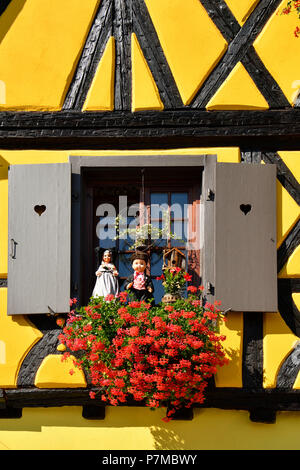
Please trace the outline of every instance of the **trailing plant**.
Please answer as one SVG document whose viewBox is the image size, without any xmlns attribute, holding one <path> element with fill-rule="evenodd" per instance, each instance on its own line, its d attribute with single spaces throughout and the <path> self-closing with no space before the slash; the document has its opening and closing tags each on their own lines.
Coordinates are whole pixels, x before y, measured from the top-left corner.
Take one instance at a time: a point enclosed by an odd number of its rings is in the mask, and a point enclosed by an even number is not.
<svg viewBox="0 0 300 470">
<path fill-rule="evenodd" d="M 299 19 L 300 19 L 300 0 L 289 0 L 286 5 L 281 11 L 281 15 L 282 14 L 286 15 L 292 13 L 296 13 Z M 294 31 L 294 34 L 297 39 L 300 35 L 300 30 L 299 26 L 297 26 Z"/>
<path fill-rule="evenodd" d="M 162 214 L 162 229 L 154 224 L 147 222 L 148 218 L 147 212 L 144 213 L 144 217 L 135 219 L 127 226 L 127 218 L 120 213 L 116 218 L 115 225 L 116 235 L 113 240 L 121 239 L 126 240 L 129 238 L 133 243 L 127 242 L 129 250 L 136 249 L 141 246 L 147 246 L 147 248 L 153 248 L 154 246 L 158 246 L 162 239 L 168 240 L 171 239 L 181 240 L 172 231 L 170 227 L 171 225 L 171 220 L 169 211 L 163 209 Z"/>
<path fill-rule="evenodd" d="M 217 372 L 217 368 L 228 362 L 221 344 L 225 337 L 219 334 L 219 324 L 225 320 L 218 303 L 202 305 L 201 290 L 195 288 L 189 290 L 188 298 L 176 301 L 172 306 L 160 305 L 152 307 L 144 302 L 128 301 L 126 292 L 122 292 L 118 297 L 92 298 L 89 305 L 71 311 L 59 339 L 68 348 L 63 356 L 63 360 L 73 352 L 80 352 L 80 357 L 74 361 L 74 365 L 86 371 L 91 380 L 92 388 L 89 395 L 92 399 L 97 397 L 105 403 L 116 405 L 134 400 L 140 402 L 153 409 L 163 406 L 169 409 L 164 421 L 169 421 L 176 410 L 204 402 L 208 380 Z"/>
</svg>

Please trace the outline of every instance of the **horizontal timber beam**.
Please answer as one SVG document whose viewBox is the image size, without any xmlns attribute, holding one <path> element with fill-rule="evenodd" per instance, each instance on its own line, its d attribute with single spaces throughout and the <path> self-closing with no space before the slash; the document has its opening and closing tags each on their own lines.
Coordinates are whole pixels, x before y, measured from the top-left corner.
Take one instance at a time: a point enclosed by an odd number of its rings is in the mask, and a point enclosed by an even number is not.
<svg viewBox="0 0 300 470">
<path fill-rule="evenodd" d="M 299 147 L 300 129 L 300 109 L 275 110 L 263 111 L 208 111 L 189 109 L 169 111 L 146 111 L 133 113 L 121 111 L 107 112 L 84 112 L 70 111 L 48 112 L 0 112 L 0 148 L 14 149 L 29 148 L 113 148 L 167 148 L 179 146 L 238 146 L 246 148 L 281 148 L 290 149 Z"/>
<path fill-rule="evenodd" d="M 231 410 L 243 410 L 262 409 L 278 411 L 300 411 L 299 390 L 267 389 L 256 390 L 232 388 L 216 388 L 216 389 L 205 393 L 206 398 L 203 404 L 193 406 L 196 408 L 215 408 Z M 97 398 L 90 400 L 89 393 L 90 389 L 25 389 L 5 389 L 5 403 L 8 408 L 42 407 L 73 406 L 82 406 L 86 405 L 105 406 L 106 403 Z M 132 401 L 119 406 L 145 406 L 145 402 L 136 402 Z"/>
</svg>

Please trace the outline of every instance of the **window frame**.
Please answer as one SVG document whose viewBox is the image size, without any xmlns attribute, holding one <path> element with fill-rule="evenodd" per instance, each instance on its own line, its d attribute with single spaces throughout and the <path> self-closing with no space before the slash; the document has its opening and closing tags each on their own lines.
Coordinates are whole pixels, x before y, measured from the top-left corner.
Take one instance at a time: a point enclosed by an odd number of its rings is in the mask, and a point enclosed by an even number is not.
<svg viewBox="0 0 300 470">
<path fill-rule="evenodd" d="M 190 233 L 195 233 L 197 224 L 199 220 L 199 209 L 202 187 L 202 167 L 193 167 L 192 171 L 183 166 L 178 179 L 178 167 L 138 168 L 126 168 L 121 171 L 117 168 L 84 168 L 82 172 L 82 187 L 83 195 L 82 218 L 85 228 L 82 241 L 82 267 L 83 273 L 81 291 L 83 303 L 88 303 L 95 284 L 95 273 L 100 263 L 102 250 L 109 248 L 113 250 L 113 261 L 119 272 L 119 284 L 121 289 L 126 278 L 131 274 L 130 259 L 133 250 L 128 246 L 124 245 L 120 240 L 111 240 L 109 244 L 105 242 L 100 244 L 96 231 L 99 221 L 96 215 L 99 204 L 112 204 L 118 213 L 119 206 L 118 195 L 126 195 L 127 206 L 134 204 L 142 205 L 147 212 L 149 223 L 158 223 L 159 219 L 152 220 L 151 205 L 151 194 L 164 192 L 168 197 L 168 207 L 172 204 L 171 195 L 185 193 L 189 207 L 188 213 L 179 220 L 185 223 Z M 192 276 L 193 285 L 200 285 L 200 240 L 195 238 L 196 246 L 192 245 L 186 246 L 186 241 L 174 245 L 170 238 L 159 243 L 160 248 L 163 244 L 169 249 L 175 245 L 179 250 L 187 250 L 190 270 L 186 267 Z M 155 274 L 152 270 L 153 263 L 151 260 L 148 267 L 150 276 L 156 285 L 156 277 L 162 274 L 161 270 L 157 266 Z M 159 289 L 155 288 L 155 298 L 157 303 L 161 298 L 162 288 L 158 282 Z M 122 264 L 118 265 L 121 253 L 127 257 L 127 268 Z M 177 220 L 170 212 L 170 225 L 169 229 L 173 230 L 172 225 Z M 157 252 L 161 252 L 154 249 L 151 253 Z M 111 222 L 113 228 L 116 222 Z"/>
<path fill-rule="evenodd" d="M 193 168 L 198 167 L 203 170 L 202 190 L 200 196 L 200 206 L 201 216 L 213 223 L 213 208 L 207 207 L 201 207 L 202 194 L 206 194 L 209 183 L 213 179 L 214 169 L 217 162 L 217 154 L 179 155 L 164 154 L 162 155 L 153 155 L 128 155 L 106 156 L 70 156 L 69 161 L 71 165 L 72 181 L 72 201 L 71 232 L 72 236 L 71 247 L 71 297 L 76 297 L 80 305 L 83 298 L 83 287 L 84 283 L 83 272 L 83 265 L 82 242 L 84 235 L 83 211 L 85 194 L 83 190 L 82 177 L 83 170 L 87 168 L 99 169 L 104 168 L 130 168 L 173 167 Z M 203 253 L 200 246 L 201 281 L 204 285 L 208 285 L 208 276 L 212 276 L 214 271 L 213 264 L 213 256 L 208 256 Z M 202 241 L 201 243 L 207 243 L 209 250 L 213 249 L 213 240 Z M 213 300 L 213 293 L 206 292 L 209 300 Z M 200 237 L 205 237 L 204 230 L 200 228 Z M 78 221 L 81 225 L 78 231 Z M 81 254 L 78 260 L 78 253 Z"/>
</svg>

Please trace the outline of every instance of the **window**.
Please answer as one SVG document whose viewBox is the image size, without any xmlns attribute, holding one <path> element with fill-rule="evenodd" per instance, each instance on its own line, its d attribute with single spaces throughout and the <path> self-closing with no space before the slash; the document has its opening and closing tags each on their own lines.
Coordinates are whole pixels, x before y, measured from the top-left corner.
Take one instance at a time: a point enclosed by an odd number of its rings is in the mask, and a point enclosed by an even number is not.
<svg viewBox="0 0 300 470">
<path fill-rule="evenodd" d="M 103 215 L 96 214 L 98 206 L 104 203 L 116 204 L 119 196 L 126 195 L 129 203 L 145 205 L 150 210 L 153 203 L 164 203 L 167 210 L 171 212 L 170 224 L 175 232 L 182 228 L 195 232 L 199 243 L 190 248 L 184 235 L 180 240 L 164 239 L 165 247 L 175 244 L 187 254 L 187 268 L 193 274 L 195 283 L 202 282 L 207 300 L 221 299 L 223 308 L 235 311 L 277 311 L 276 228 L 276 166 L 272 165 L 217 163 L 216 157 L 203 155 L 179 156 L 156 155 L 130 156 L 123 155 L 114 157 L 70 157 L 70 163 L 31 165 L 12 165 L 9 172 L 9 243 L 10 247 L 8 269 L 8 314 L 61 313 L 69 311 L 69 297 L 79 297 L 82 304 L 87 302 L 92 290 L 97 262 L 95 249 L 100 247 L 95 228 Z M 121 280 L 128 274 L 130 250 L 124 240 L 116 240 L 115 249 Z M 152 256 L 152 276 L 156 277 L 160 270 L 161 257 L 158 249 Z M 180 216 L 172 214 L 171 208 L 174 202 L 183 208 L 187 200 L 190 212 L 181 211 Z M 150 211 L 153 224 L 161 224 L 160 215 Z M 161 294 L 157 286 L 157 301 Z M 112 237 L 105 243 L 113 243 Z"/>
<path fill-rule="evenodd" d="M 101 169 L 85 168 L 82 173 L 83 207 L 82 217 L 84 221 L 82 264 L 83 271 L 81 296 L 84 303 L 88 303 L 95 281 L 95 272 L 99 265 L 103 251 L 109 248 L 114 252 L 114 262 L 119 272 L 119 281 L 121 289 L 124 281 L 132 272 L 131 261 L 134 240 L 132 232 L 122 234 L 126 228 L 133 230 L 139 220 L 139 213 L 144 214 L 144 223 L 150 223 L 153 228 L 152 238 L 149 242 L 151 246 L 151 261 L 149 265 L 149 273 L 153 279 L 154 287 L 155 301 L 159 303 L 164 293 L 160 282 L 156 281 L 156 277 L 162 275 L 163 249 L 177 247 L 186 258 L 186 268 L 193 276 L 193 281 L 199 285 L 200 279 L 200 241 L 191 239 L 190 236 L 197 235 L 196 225 L 198 225 L 202 175 L 202 167 L 188 168 L 182 168 L 178 178 L 178 168 L 170 167 L 164 168 L 152 167 L 150 168 L 126 168 L 120 172 L 119 168 Z M 116 229 L 116 217 L 120 212 L 122 216 L 123 232 Z M 158 240 L 156 228 L 160 230 L 165 229 L 163 235 Z"/>
</svg>

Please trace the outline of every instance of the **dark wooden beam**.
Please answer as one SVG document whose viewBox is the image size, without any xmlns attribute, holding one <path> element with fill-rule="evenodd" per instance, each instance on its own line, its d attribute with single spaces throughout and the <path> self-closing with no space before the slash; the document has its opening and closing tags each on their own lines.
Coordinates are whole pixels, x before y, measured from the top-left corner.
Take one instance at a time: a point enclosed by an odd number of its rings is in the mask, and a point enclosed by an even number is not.
<svg viewBox="0 0 300 470">
<path fill-rule="evenodd" d="M 226 51 L 212 72 L 206 80 L 191 104 L 193 108 L 204 108 L 233 69 L 238 62 L 243 60 L 254 41 L 278 6 L 281 0 L 261 0 L 253 12 L 248 18 L 243 26 L 238 31 L 235 21 L 231 18 L 227 6 L 223 0 L 221 5 L 217 8 L 213 6 L 216 2 L 208 2 L 207 0 L 202 2 L 204 6 L 216 22 L 218 17 L 218 25 L 227 40 L 234 36 L 230 42 Z M 280 92 L 279 88 L 275 90 L 276 94 Z M 282 93 L 280 103 L 284 100 Z M 226 26 L 223 30 L 222 21 Z M 258 61 L 255 60 L 254 69 Z M 252 53 L 251 63 L 254 57 Z M 261 73 L 264 74 L 264 68 Z M 251 71 L 249 66 L 248 72 Z"/>
<path fill-rule="evenodd" d="M 183 109 L 185 110 L 158 112 L 154 111 L 133 113 L 121 111 L 109 112 L 81 112 L 71 111 L 49 112 L 0 112 L 0 148 L 72 148 L 151 148 L 170 148 L 178 145 L 185 146 L 202 146 L 206 145 L 217 146 L 240 146 L 249 150 L 280 149 L 298 149 L 300 134 L 300 109 L 260 111 L 215 111 L 211 112 L 200 110 Z"/>
<path fill-rule="evenodd" d="M 132 0 L 128 0 L 125 2 L 122 0 L 114 0 L 113 19 L 113 32 L 116 42 L 115 79 L 114 101 L 116 110 L 131 110 L 131 50 L 132 18 Z"/>
<path fill-rule="evenodd" d="M 84 405 L 83 407 L 82 414 L 83 418 L 91 420 L 104 420 L 105 418 L 105 406 L 89 405 Z"/>
<path fill-rule="evenodd" d="M 81 110 L 83 106 L 93 79 L 109 38 L 112 34 L 112 5 L 111 0 L 103 0 L 100 4 L 96 13 L 85 44 L 78 62 L 76 68 L 71 84 L 69 88 L 62 108 L 66 110 L 70 109 Z"/>
<path fill-rule="evenodd" d="M 243 352 L 242 375 L 243 388 L 259 390 L 263 388 L 263 313 L 259 312 L 243 312 Z"/>
<path fill-rule="evenodd" d="M 242 388 L 216 388 L 205 393 L 206 398 L 203 404 L 195 405 L 194 408 L 216 408 L 230 410 L 252 410 L 263 409 L 271 411 L 300 411 L 300 391 L 295 389 L 284 390 L 276 389 L 266 389 L 254 390 Z M 69 406 L 105 406 L 106 404 L 99 399 L 90 399 L 89 394 L 89 389 L 35 389 L 22 388 L 24 389 L 9 389 L 5 390 L 7 408 L 12 409 L 30 407 L 46 407 Z M 144 403 L 130 401 L 119 406 L 135 406 L 144 407 Z"/>
<path fill-rule="evenodd" d="M 2 0 L 0 7 L 0 15 L 2 15 L 2 14 L 6 9 L 11 2 L 11 0 Z"/>
</svg>

